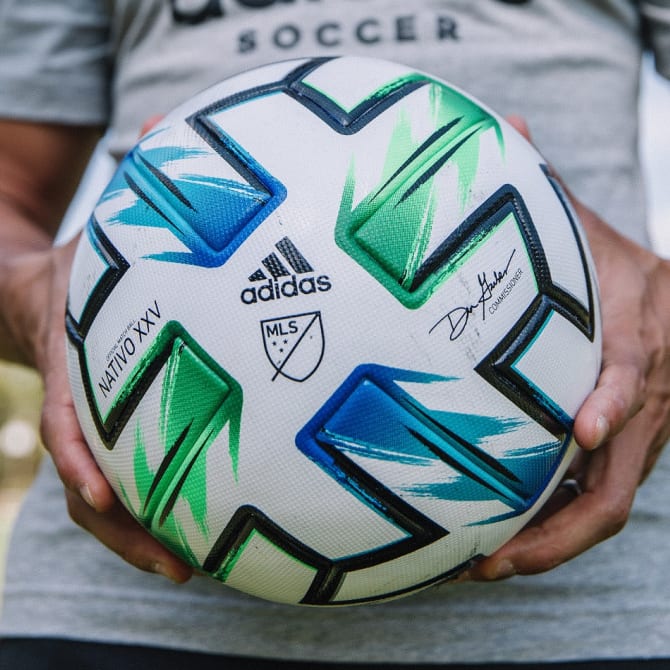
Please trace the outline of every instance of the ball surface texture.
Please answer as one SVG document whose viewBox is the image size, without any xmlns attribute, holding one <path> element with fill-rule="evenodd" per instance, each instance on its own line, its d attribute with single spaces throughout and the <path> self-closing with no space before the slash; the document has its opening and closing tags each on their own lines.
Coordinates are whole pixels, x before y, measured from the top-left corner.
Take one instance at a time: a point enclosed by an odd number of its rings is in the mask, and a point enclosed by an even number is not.
<svg viewBox="0 0 670 670">
<path fill-rule="evenodd" d="M 538 152 L 503 119 L 454 86 L 402 65 L 373 59 L 342 57 L 279 62 L 233 77 L 196 96 L 163 119 L 125 157 L 94 210 L 79 244 L 72 270 L 66 319 L 69 376 L 78 418 L 94 456 L 123 503 L 150 532 L 189 563 L 227 585 L 273 601 L 330 607 L 399 597 L 454 576 L 479 557 L 491 554 L 524 526 L 558 485 L 574 453 L 573 420 L 599 375 L 601 340 L 596 278 L 584 234 L 565 194 Z"/>
</svg>

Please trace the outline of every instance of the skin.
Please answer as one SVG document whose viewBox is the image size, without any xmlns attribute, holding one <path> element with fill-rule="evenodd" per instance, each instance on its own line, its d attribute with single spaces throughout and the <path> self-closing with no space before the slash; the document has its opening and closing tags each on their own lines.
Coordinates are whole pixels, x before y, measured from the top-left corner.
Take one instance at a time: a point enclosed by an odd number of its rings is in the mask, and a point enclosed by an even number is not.
<svg viewBox="0 0 670 670">
<path fill-rule="evenodd" d="M 561 488 L 535 520 L 501 549 L 472 568 L 463 579 L 492 580 L 550 570 L 620 531 L 625 525 L 638 486 L 650 472 L 670 434 L 670 263 L 619 235 L 582 204 L 572 199 L 590 240 L 601 288 L 604 351 L 602 372 L 595 390 L 585 401 L 575 421 L 575 436 L 582 449 L 569 474 L 580 482 L 584 494 L 576 496 Z M 73 520 L 134 566 L 163 575 L 178 583 L 187 581 L 194 571 L 150 536 L 124 509 L 95 463 L 76 421 L 65 368 L 64 318 L 68 276 L 77 240 L 58 248 L 51 247 L 53 236 L 86 162 L 100 134 L 100 129 L 0 121 L 0 358 L 36 367 L 46 386 L 41 425 L 42 438 L 63 481 L 69 513 Z M 522 119 L 512 118 L 511 123 L 529 139 L 528 129 Z"/>
</svg>

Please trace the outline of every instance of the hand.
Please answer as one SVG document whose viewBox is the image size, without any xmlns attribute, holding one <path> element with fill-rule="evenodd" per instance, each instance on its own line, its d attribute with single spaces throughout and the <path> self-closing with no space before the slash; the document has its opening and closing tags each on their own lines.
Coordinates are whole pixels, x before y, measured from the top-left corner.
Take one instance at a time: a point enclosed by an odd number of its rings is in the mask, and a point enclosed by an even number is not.
<svg viewBox="0 0 670 670">
<path fill-rule="evenodd" d="M 75 413 L 66 372 L 64 317 L 69 273 L 76 244 L 76 239 L 66 246 L 22 255 L 13 261 L 9 277 L 12 309 L 6 317 L 25 362 L 35 364 L 43 379 L 45 388 L 41 427 L 43 441 L 53 460 L 65 487 L 69 513 L 73 520 L 130 563 L 141 569 L 162 574 L 176 582 L 184 582 L 192 575 L 192 569 L 155 540 L 123 507 L 99 469 L 82 435 Z"/>
<path fill-rule="evenodd" d="M 64 320 L 68 279 L 76 242 L 57 248 L 52 247 L 53 236 L 103 130 L 96 126 L 66 125 L 0 119 L 0 358 L 35 366 L 43 377 L 45 393 L 41 428 L 44 442 L 66 487 L 69 510 L 72 518 L 112 549 L 140 568 L 163 573 L 176 581 L 186 581 L 192 570 L 151 537 L 122 507 L 95 462 L 84 440 L 75 415 L 66 372 Z"/>
<path fill-rule="evenodd" d="M 468 577 L 479 580 L 501 579 L 516 574 L 531 574 L 550 570 L 620 531 L 626 523 L 637 488 L 650 472 L 670 435 L 670 264 L 615 232 L 592 212 L 572 198 L 574 205 L 589 238 L 600 286 L 603 336 L 603 364 L 596 388 L 586 399 L 575 420 L 575 438 L 583 450 L 570 468 L 568 476 L 577 480 L 583 492 L 579 496 L 560 488 L 539 515 L 521 532 L 498 551 L 472 568 Z M 528 132 L 523 121 L 513 118 L 512 123 L 528 138 Z"/>
</svg>

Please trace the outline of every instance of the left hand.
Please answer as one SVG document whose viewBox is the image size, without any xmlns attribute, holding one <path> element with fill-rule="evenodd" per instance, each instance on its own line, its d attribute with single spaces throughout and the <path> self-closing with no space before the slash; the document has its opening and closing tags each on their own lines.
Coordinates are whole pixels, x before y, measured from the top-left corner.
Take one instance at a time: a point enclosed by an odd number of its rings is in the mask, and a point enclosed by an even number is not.
<svg viewBox="0 0 670 670">
<path fill-rule="evenodd" d="M 571 559 L 620 531 L 626 524 L 637 489 L 651 471 L 663 447 L 670 437 L 670 262 L 662 259 L 619 234 L 583 205 L 571 198 L 586 231 L 594 258 L 600 287 L 603 337 L 603 364 L 596 388 L 586 399 L 575 419 L 574 435 L 582 450 L 566 475 L 578 481 L 582 491 L 579 496 L 560 487 L 541 512 L 515 537 L 491 556 L 484 559 L 470 570 L 469 577 L 476 580 L 502 579 L 517 574 L 531 574 L 547 571 Z M 521 120 L 510 120 L 527 138 L 529 133 Z"/>
<path fill-rule="evenodd" d="M 72 520 L 137 568 L 161 574 L 175 582 L 181 583 L 189 579 L 193 570 L 154 538 L 135 520 L 120 502 L 99 468 L 84 438 L 76 416 L 66 369 L 64 316 L 69 275 L 77 240 L 73 239 L 69 244 L 27 254 L 17 254 L 10 262 L 4 289 L 9 298 L 3 316 L 18 352 L 16 358 L 36 366 L 44 382 L 44 398 L 41 421 L 42 440 L 53 461 L 64 485 L 67 508 Z"/>
</svg>

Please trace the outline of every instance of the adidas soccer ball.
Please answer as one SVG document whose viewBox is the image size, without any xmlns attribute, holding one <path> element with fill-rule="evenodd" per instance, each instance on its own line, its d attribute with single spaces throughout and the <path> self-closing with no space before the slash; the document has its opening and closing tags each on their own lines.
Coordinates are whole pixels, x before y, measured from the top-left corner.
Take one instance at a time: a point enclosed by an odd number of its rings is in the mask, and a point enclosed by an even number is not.
<svg viewBox="0 0 670 670">
<path fill-rule="evenodd" d="M 464 93 L 428 75 L 394 63 L 356 58 L 287 61 L 251 71 L 212 87 L 170 114 L 126 156 L 94 211 L 73 262 L 66 321 L 70 381 L 81 427 L 101 468 L 131 513 L 174 552 L 224 584 L 274 601 L 318 605 L 352 604 L 397 597 L 449 578 L 514 535 L 548 498 L 574 453 L 573 418 L 599 374 L 600 325 L 594 272 L 584 236 L 566 197 L 536 151 L 503 120 Z"/>
</svg>

